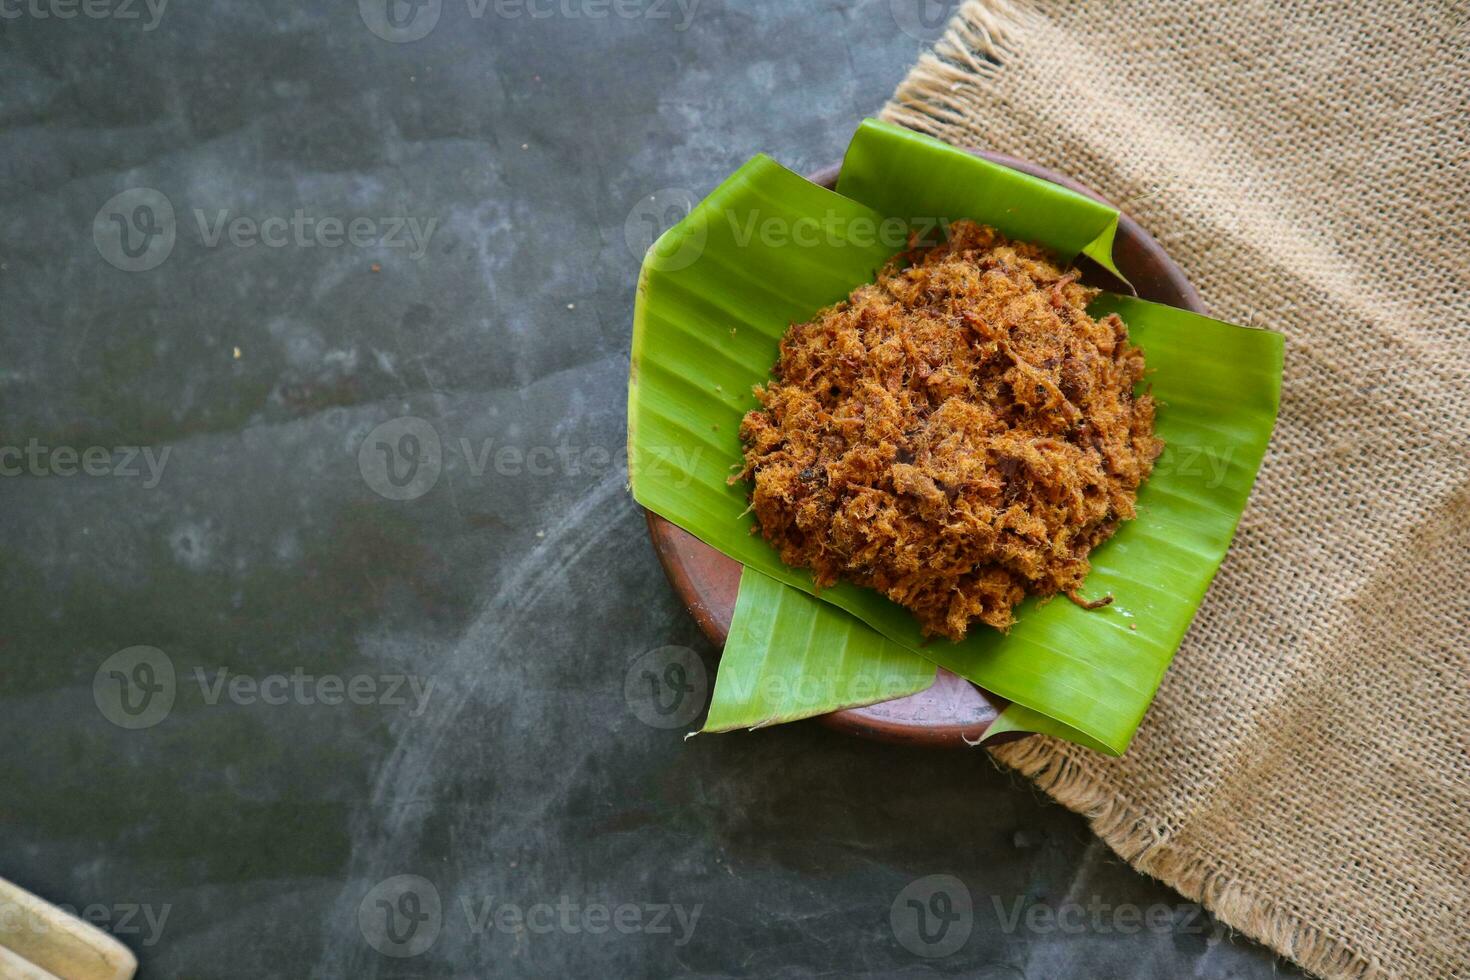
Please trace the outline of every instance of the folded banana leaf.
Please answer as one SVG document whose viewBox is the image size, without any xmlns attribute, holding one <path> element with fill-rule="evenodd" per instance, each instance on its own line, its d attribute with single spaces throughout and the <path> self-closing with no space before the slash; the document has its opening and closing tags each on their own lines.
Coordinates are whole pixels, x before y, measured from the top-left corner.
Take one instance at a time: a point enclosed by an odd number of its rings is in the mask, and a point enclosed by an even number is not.
<svg viewBox="0 0 1470 980">
<path fill-rule="evenodd" d="M 927 689 L 935 682 L 937 665 L 873 631 L 853 617 L 746 566 L 742 573 L 741 584 L 704 731 L 711 732 L 756 728 L 906 696 Z"/>
<path fill-rule="evenodd" d="M 843 160 L 836 192 L 889 216 L 903 216 L 921 232 L 926 224 L 940 224 L 967 217 L 989 224 L 1013 239 L 1045 243 L 1063 262 L 1083 253 L 1120 279 L 1124 279 L 1113 263 L 1112 250 L 1118 223 L 1117 210 L 1039 178 L 977 159 L 973 154 L 912 131 L 874 120 L 866 120 L 858 129 Z"/>
<path fill-rule="evenodd" d="M 1115 596 L 1112 606 L 1090 612 L 1067 602 L 1025 602 L 1009 634 L 977 627 L 964 642 L 924 641 L 910 613 L 879 594 L 844 582 L 817 594 L 809 572 L 788 567 L 752 528 L 744 487 L 726 482 L 740 463 L 739 422 L 755 402 L 750 389 L 767 378 L 785 329 L 871 280 L 916 223 L 969 217 L 1045 245 L 1065 261 L 1110 247 L 1117 213 L 1070 191 L 1027 178 L 918 135 L 869 121 L 853 140 L 836 193 L 821 188 L 760 155 L 741 168 L 650 249 L 639 280 L 629 382 L 629 471 L 637 501 L 750 568 L 811 595 L 817 612 L 776 618 L 767 632 L 747 631 L 726 652 L 732 672 L 751 669 L 751 644 L 798 664 L 849 614 L 890 641 L 1015 703 L 999 727 L 1041 730 L 1111 753 L 1124 752 L 1231 539 L 1274 423 L 1281 374 L 1281 337 L 1127 297 L 1103 295 L 1093 312 L 1118 312 L 1145 353 L 1159 410 L 1156 429 L 1168 447 L 1138 499 L 1139 516 L 1093 553 L 1087 594 Z M 727 685 L 715 708 L 742 722 L 763 708 L 732 704 L 742 685 Z M 770 598 L 745 593 L 750 581 L 741 586 L 747 613 Z M 787 704 L 764 714 L 795 714 Z"/>
</svg>

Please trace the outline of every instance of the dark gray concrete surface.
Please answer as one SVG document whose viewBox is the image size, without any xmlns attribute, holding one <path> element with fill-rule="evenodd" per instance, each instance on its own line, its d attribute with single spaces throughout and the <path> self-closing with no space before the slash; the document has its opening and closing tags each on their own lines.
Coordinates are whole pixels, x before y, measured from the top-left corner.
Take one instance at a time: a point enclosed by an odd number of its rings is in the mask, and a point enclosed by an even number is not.
<svg viewBox="0 0 1470 980">
<path fill-rule="evenodd" d="M 625 372 L 644 203 L 702 194 L 758 149 L 802 169 L 836 160 L 858 120 L 877 109 L 931 33 L 917 3 L 534 0 L 441 0 L 384 24 L 381 0 L 352 4 L 3 0 L 0 21 L 0 498 L 4 553 L 0 584 L 0 875 L 87 914 L 132 946 L 150 977 L 675 976 L 1262 977 L 1274 960 L 1120 863 L 1073 817 L 975 753 L 929 754 L 851 740 L 811 724 L 693 741 L 641 720 L 623 691 L 638 658 L 667 644 L 694 649 L 712 674 L 717 660 L 665 583 L 614 457 L 625 439 Z M 902 919 L 937 886 L 952 899 L 949 931 L 915 939 Z M 426 469 L 400 491 L 374 449 L 418 436 Z"/>
</svg>

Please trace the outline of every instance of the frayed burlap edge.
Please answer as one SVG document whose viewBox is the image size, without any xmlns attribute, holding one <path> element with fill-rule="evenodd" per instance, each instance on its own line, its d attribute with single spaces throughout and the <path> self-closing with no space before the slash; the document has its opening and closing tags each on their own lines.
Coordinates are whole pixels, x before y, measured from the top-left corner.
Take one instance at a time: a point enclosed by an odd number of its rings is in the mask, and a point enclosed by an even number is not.
<svg viewBox="0 0 1470 980">
<path fill-rule="evenodd" d="M 1259 941 L 1317 976 L 1346 980 L 1377 980 L 1383 975 L 1376 965 L 1353 952 L 1344 944 L 1200 860 L 1181 854 L 1169 845 L 1165 834 L 1141 814 L 1088 776 L 1066 754 L 1061 742 L 1037 736 L 990 750 L 993 758 L 1031 780 L 1035 785 L 1065 807 L 1084 816 L 1099 838 L 1134 868 L 1164 882 L 1186 898 L 1201 904 L 1223 923 Z"/>
<path fill-rule="evenodd" d="M 991 750 L 995 760 L 1021 774 L 1062 805 L 1084 816 L 1100 839 L 1136 869 L 1157 878 L 1187 898 L 1200 903 L 1225 924 L 1261 942 L 1315 975 L 1342 980 L 1375 980 L 1383 975 L 1379 967 L 1344 944 L 1199 858 L 1186 855 L 1170 845 L 1165 831 L 1093 779 L 1067 755 L 1065 745 L 1049 738 L 1036 737 Z M 1014 41 L 1032 16 L 1025 8 L 1005 0 L 968 0 L 957 13 L 932 51 L 921 56 L 881 114 L 886 121 L 942 137 L 945 126 L 963 126 L 971 119 L 964 101 L 964 90 L 995 78 L 1009 59 L 1016 56 Z"/>
<path fill-rule="evenodd" d="M 884 120 L 919 131 L 937 135 L 937 128 L 945 124 L 961 125 L 968 119 L 967 108 L 959 91 L 976 80 L 993 78 L 1013 52 L 1010 40 L 1024 28 L 1029 16 L 1023 9 L 1003 0 L 969 0 L 953 18 L 931 52 L 924 53 L 905 78 L 881 114 Z"/>
</svg>

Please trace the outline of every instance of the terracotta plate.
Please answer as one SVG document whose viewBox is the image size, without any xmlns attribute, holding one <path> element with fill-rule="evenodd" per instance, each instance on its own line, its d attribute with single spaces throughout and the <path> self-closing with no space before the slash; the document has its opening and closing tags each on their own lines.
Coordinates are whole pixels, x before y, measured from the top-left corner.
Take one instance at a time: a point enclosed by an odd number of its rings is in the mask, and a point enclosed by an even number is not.
<svg viewBox="0 0 1470 980">
<path fill-rule="evenodd" d="M 892 742 L 939 747 L 962 747 L 982 734 L 1007 702 L 942 669 L 935 684 L 926 691 L 894 701 L 836 712 L 822 717 L 822 722 L 838 730 Z M 723 648 L 732 618 L 742 566 L 658 516 L 647 513 L 650 536 L 669 580 L 710 641 Z M 1114 250 L 1114 261 L 1142 298 L 1206 314 L 1197 291 L 1157 242 L 1126 214 L 1121 215 Z M 1048 180 L 1108 204 L 1104 198 L 1077 182 L 1029 162 L 1001 154 L 972 150 L 979 157 Z M 840 167 L 834 165 L 809 177 L 823 187 L 833 188 Z M 1097 285 L 1117 286 L 1106 272 L 1094 267 L 1095 276 L 1083 277 Z M 1082 259 L 1084 272 L 1090 263 Z"/>
</svg>

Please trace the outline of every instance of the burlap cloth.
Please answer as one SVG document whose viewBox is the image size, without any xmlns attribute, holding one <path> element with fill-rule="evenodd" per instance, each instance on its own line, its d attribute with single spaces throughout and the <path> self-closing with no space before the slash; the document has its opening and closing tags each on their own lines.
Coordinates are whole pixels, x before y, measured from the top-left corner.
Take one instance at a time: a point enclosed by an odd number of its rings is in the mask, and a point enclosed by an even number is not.
<svg viewBox="0 0 1470 980">
<path fill-rule="evenodd" d="M 1126 758 L 1113 759 L 1040 737 L 994 752 L 1075 811 L 1122 857 L 1313 972 L 1326 977 L 1470 978 L 1470 376 L 1470 65 L 1466 3 L 1215 3 L 1208 0 L 1055 0 L 1024 4 L 970 0 L 897 91 L 884 117 L 951 142 L 1011 152 L 1079 178 L 1137 217 L 1181 264 L 1217 316 L 1285 333 L 1286 363 L 1281 417 L 1234 545 Z"/>
</svg>

